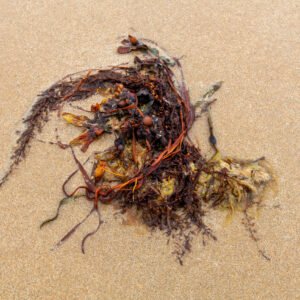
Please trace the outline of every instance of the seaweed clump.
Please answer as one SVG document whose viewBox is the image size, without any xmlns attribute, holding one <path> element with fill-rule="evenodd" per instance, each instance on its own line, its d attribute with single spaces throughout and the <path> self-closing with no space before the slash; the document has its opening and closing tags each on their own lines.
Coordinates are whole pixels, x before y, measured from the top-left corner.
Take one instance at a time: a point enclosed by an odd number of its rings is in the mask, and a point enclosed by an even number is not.
<svg viewBox="0 0 300 300">
<path fill-rule="evenodd" d="M 56 215 L 42 223 L 41 227 L 57 218 L 60 207 L 74 197 L 83 196 L 93 204 L 91 210 L 87 216 L 64 236 L 57 245 L 61 244 L 93 213 L 98 214 L 99 220 L 97 228 L 86 236 L 81 243 L 83 253 L 85 241 L 99 229 L 102 223 L 99 210 L 101 204 L 117 204 L 123 214 L 133 208 L 138 211 L 142 222 L 152 229 L 160 229 L 178 242 L 175 252 L 181 264 L 183 255 L 191 249 L 191 240 L 195 234 L 200 233 L 206 238 L 217 239 L 211 230 L 204 222 L 204 215 L 210 208 L 222 208 L 232 213 L 237 210 L 244 212 L 248 229 L 253 239 L 257 241 L 248 212 L 249 208 L 260 205 L 259 197 L 272 178 L 263 158 L 253 161 L 238 160 L 231 158 L 223 158 L 218 149 L 208 108 L 215 100 L 212 95 L 220 88 L 221 83 L 213 84 L 197 103 L 192 106 L 179 60 L 169 56 L 155 44 L 148 40 L 139 40 L 129 35 L 118 49 L 118 53 L 123 54 L 131 52 L 136 53 L 133 64 L 116 66 L 108 69 L 91 69 L 86 74 L 80 73 L 69 75 L 56 83 L 41 94 L 24 120 L 25 129 L 21 133 L 11 160 L 9 170 L 3 175 L 0 185 L 4 182 L 14 166 L 22 160 L 26 149 L 37 128 L 41 129 L 50 111 L 61 110 L 64 104 L 87 99 L 94 95 L 99 95 L 100 100 L 92 105 L 87 115 L 77 115 L 67 112 L 61 113 L 66 122 L 83 129 L 82 133 L 67 145 L 57 142 L 61 148 L 69 148 L 78 167 L 63 184 L 64 199 L 60 203 Z M 210 131 L 209 141 L 216 153 L 208 161 L 187 134 L 197 118 L 203 114 L 207 114 Z M 87 171 L 84 166 L 77 158 L 74 151 L 76 145 L 81 146 L 81 151 L 86 152 L 91 144 L 105 134 L 109 134 L 114 140 L 114 145 L 104 151 L 93 153 L 94 163 L 91 171 Z M 79 170 L 85 183 L 71 192 L 67 191 L 67 183 Z"/>
</svg>

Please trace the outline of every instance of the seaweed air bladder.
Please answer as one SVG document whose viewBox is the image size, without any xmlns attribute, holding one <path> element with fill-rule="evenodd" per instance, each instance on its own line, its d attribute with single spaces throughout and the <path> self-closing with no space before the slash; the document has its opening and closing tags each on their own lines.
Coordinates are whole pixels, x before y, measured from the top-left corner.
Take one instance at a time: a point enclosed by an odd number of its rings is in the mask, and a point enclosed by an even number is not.
<svg viewBox="0 0 300 300">
<path fill-rule="evenodd" d="M 69 149 L 77 169 L 62 183 L 64 198 L 60 201 L 56 214 L 42 223 L 41 227 L 48 225 L 58 218 L 61 206 L 79 197 L 83 197 L 92 204 L 88 215 L 71 229 L 56 245 L 57 247 L 64 243 L 88 217 L 95 213 L 98 217 L 98 225 L 83 238 L 81 248 L 85 253 L 85 242 L 98 231 L 102 223 L 101 206 L 112 204 L 125 214 L 130 210 L 136 210 L 141 221 L 152 230 L 160 230 L 175 241 L 175 255 L 179 262 L 183 263 L 183 256 L 191 250 L 192 240 L 195 235 L 200 234 L 205 238 L 216 240 L 214 233 L 204 222 L 204 216 L 214 209 L 221 209 L 227 211 L 227 216 L 232 216 L 234 212 L 241 212 L 244 216 L 244 223 L 251 238 L 258 244 L 257 234 L 253 228 L 254 220 L 248 210 L 260 207 L 262 194 L 273 178 L 269 168 L 264 158 L 253 160 L 240 160 L 229 157 L 223 157 L 218 148 L 209 109 L 215 101 L 214 95 L 221 86 L 221 81 L 211 85 L 205 94 L 192 105 L 179 60 L 170 56 L 150 40 L 140 39 L 129 35 L 116 50 L 121 55 L 133 55 L 133 63 L 121 65 L 105 69 L 94 69 L 66 76 L 41 93 L 22 122 L 24 127 L 20 134 L 9 163 L 9 167 L 1 177 L 0 186 L 4 183 L 14 168 L 24 158 L 31 140 L 48 120 L 49 113 L 63 110 L 61 116 L 67 124 L 74 125 L 82 130 L 79 136 L 75 136 L 68 144 L 56 143 L 63 149 Z M 207 117 L 210 134 L 208 140 L 215 154 L 207 160 L 189 136 L 189 131 L 198 117 Z M 104 151 L 92 153 L 94 166 L 89 170 L 77 157 L 75 151 L 87 152 L 91 144 L 105 135 L 114 140 L 114 145 Z M 73 103 L 90 99 L 94 94 L 98 98 L 82 116 L 64 110 L 65 103 Z M 68 184 L 71 178 L 81 173 L 83 183 L 73 191 L 68 191 Z M 258 245 L 259 254 L 269 259 Z"/>
</svg>

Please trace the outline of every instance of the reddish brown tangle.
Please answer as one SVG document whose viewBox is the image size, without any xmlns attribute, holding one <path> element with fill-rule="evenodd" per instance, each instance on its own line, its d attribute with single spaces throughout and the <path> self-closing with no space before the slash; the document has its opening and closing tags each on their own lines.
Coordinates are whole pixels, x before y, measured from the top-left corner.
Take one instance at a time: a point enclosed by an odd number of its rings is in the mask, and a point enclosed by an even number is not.
<svg viewBox="0 0 300 300">
<path fill-rule="evenodd" d="M 226 209 L 229 218 L 236 211 L 241 211 L 245 216 L 244 221 L 252 239 L 258 241 L 249 225 L 254 220 L 249 209 L 258 208 L 261 201 L 261 195 L 272 178 L 270 171 L 263 159 L 255 160 L 239 160 L 227 157 L 223 158 L 218 150 L 208 106 L 215 101 L 213 94 L 220 88 L 221 83 L 213 84 L 198 102 L 192 106 L 179 61 L 170 57 L 155 45 L 148 41 L 129 36 L 118 49 L 119 54 L 135 52 L 134 64 L 118 66 L 108 69 L 95 69 L 67 76 L 53 85 L 41 94 L 23 121 L 25 127 L 18 139 L 9 168 L 0 181 L 1 186 L 13 169 L 25 155 L 27 147 L 37 130 L 41 130 L 50 112 L 62 110 L 64 104 L 86 99 L 98 94 L 99 100 L 91 105 L 88 115 L 75 115 L 65 110 L 61 115 L 65 121 L 83 129 L 82 133 L 68 143 L 78 169 L 71 174 L 63 184 L 63 191 L 65 198 L 61 200 L 56 215 L 42 223 L 41 227 L 55 220 L 58 216 L 60 207 L 74 197 L 82 196 L 78 191 L 83 191 L 86 199 L 93 203 L 90 213 L 59 241 L 58 246 L 68 239 L 83 222 L 94 212 L 98 215 L 99 221 L 97 228 L 82 239 L 82 252 L 87 238 L 97 232 L 102 222 L 100 214 L 102 204 L 115 203 L 124 214 L 131 209 L 136 209 L 142 222 L 152 229 L 159 229 L 175 239 L 177 245 L 175 252 L 180 264 L 185 253 L 190 251 L 192 237 L 199 232 L 205 237 L 216 239 L 211 229 L 205 225 L 204 216 L 211 209 Z M 210 134 L 209 140 L 215 152 L 212 158 L 206 159 L 202 156 L 199 148 L 195 146 L 189 137 L 188 133 L 196 118 L 203 114 L 208 114 Z M 80 145 L 83 152 L 87 151 L 92 143 L 100 139 L 105 134 L 109 134 L 114 140 L 114 146 L 101 153 L 94 153 L 94 165 L 90 173 L 77 158 L 73 147 Z M 71 192 L 67 191 L 68 181 L 79 172 L 81 173 L 84 183 Z M 266 257 L 260 247 L 258 251 Z"/>
</svg>

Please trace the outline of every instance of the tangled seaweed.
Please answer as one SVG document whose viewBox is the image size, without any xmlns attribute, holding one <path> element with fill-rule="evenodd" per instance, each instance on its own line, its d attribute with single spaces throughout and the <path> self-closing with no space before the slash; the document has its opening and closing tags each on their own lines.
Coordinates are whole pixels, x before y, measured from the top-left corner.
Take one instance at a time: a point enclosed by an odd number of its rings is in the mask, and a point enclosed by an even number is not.
<svg viewBox="0 0 300 300">
<path fill-rule="evenodd" d="M 252 239 L 257 241 L 252 219 L 248 213 L 249 209 L 260 205 L 260 196 L 272 178 L 271 174 L 263 158 L 251 161 L 222 157 L 218 149 L 209 110 L 210 105 L 215 101 L 214 94 L 221 86 L 221 82 L 212 85 L 195 105 L 191 104 L 189 93 L 186 87 L 179 59 L 170 57 L 149 40 L 139 40 L 129 35 L 118 49 L 118 54 L 136 53 L 133 65 L 121 65 L 106 69 L 95 69 L 67 76 L 50 87 L 41 94 L 23 121 L 24 128 L 19 137 L 8 168 L 0 180 L 0 185 L 4 183 L 15 166 L 25 157 L 26 150 L 37 129 L 41 130 L 50 112 L 61 110 L 64 104 L 87 99 L 96 94 L 102 100 L 90 106 L 89 116 L 65 112 L 61 115 L 67 123 L 82 128 L 82 133 L 67 145 L 57 142 L 61 148 L 70 148 L 78 169 L 73 172 L 63 184 L 64 197 L 60 202 L 55 216 L 42 223 L 41 228 L 58 218 L 60 207 L 75 198 L 83 195 L 78 193 L 82 190 L 87 200 L 92 202 L 92 208 L 88 215 L 65 235 L 55 246 L 59 246 L 70 237 L 83 222 L 93 213 L 97 214 L 99 221 L 97 227 L 82 239 L 82 253 L 87 239 L 98 231 L 102 223 L 100 212 L 100 205 L 114 203 L 125 213 L 132 208 L 137 210 L 143 223 L 152 229 L 159 229 L 177 240 L 176 256 L 181 264 L 183 255 L 191 249 L 191 241 L 194 235 L 200 233 L 204 236 L 216 240 L 212 230 L 204 223 L 203 217 L 210 208 L 223 208 L 231 214 L 240 210 L 245 216 L 244 221 Z M 210 132 L 209 141 L 215 152 L 214 156 L 208 160 L 203 157 L 199 149 L 188 136 L 189 131 L 197 118 L 203 114 L 207 114 Z M 88 172 L 75 155 L 74 147 L 79 144 L 83 152 L 87 151 L 91 144 L 105 134 L 109 134 L 114 140 L 114 146 L 102 152 L 95 153 L 92 171 Z M 71 192 L 67 191 L 68 182 L 79 171 L 85 183 Z M 265 254 L 259 249 L 260 253 L 266 258 Z"/>
</svg>

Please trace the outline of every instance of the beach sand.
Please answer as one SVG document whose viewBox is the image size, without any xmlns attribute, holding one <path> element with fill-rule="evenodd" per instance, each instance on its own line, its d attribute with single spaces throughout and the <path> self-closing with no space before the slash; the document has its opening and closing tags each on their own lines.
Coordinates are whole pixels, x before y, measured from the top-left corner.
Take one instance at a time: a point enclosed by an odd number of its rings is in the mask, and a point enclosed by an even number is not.
<svg viewBox="0 0 300 300">
<path fill-rule="evenodd" d="M 182 61 L 187 82 L 194 102 L 206 85 L 219 80 L 225 81 L 212 110 L 216 134 L 223 154 L 247 159 L 265 156 L 278 174 L 278 193 L 268 196 L 257 222 L 261 246 L 271 258 L 270 263 L 257 254 L 256 244 L 249 238 L 238 215 L 231 225 L 224 226 L 224 214 L 213 215 L 209 220 L 218 238 L 217 242 L 210 241 L 204 248 L 200 237 L 194 240 L 192 252 L 186 256 L 183 267 L 176 262 L 172 246 L 166 244 L 166 237 L 159 233 L 150 234 L 142 225 L 127 226 L 113 216 L 115 211 L 110 207 L 103 208 L 104 223 L 100 231 L 87 242 L 87 252 L 84 256 L 80 250 L 81 239 L 97 222 L 93 217 L 66 243 L 55 251 L 51 251 L 52 246 L 89 211 L 90 205 L 82 199 L 65 207 L 58 221 L 40 230 L 38 224 L 53 214 L 62 195 L 61 183 L 75 167 L 69 151 L 34 141 L 26 159 L 18 167 L 0 191 L 0 299 L 299 299 L 299 248 L 300 244 L 299 183 L 300 138 L 299 117 L 299 56 L 300 18 L 298 1 L 158 1 L 11 1 L 1 0 L 0 7 L 0 119 L 0 167 L 4 167 L 13 145 L 14 135 L 22 117 L 40 92 L 64 75 L 85 69 L 105 66 L 130 61 L 131 57 L 118 56 L 115 51 L 121 36 L 131 33 L 157 41 L 173 55 L 178 57 L 184 55 Z M 54 115 L 39 138 L 54 141 L 56 124 L 65 130 L 65 141 L 77 134 L 76 128 L 67 127 Z M 191 134 L 204 149 L 207 144 L 205 123 L 198 121 Z"/>
</svg>

